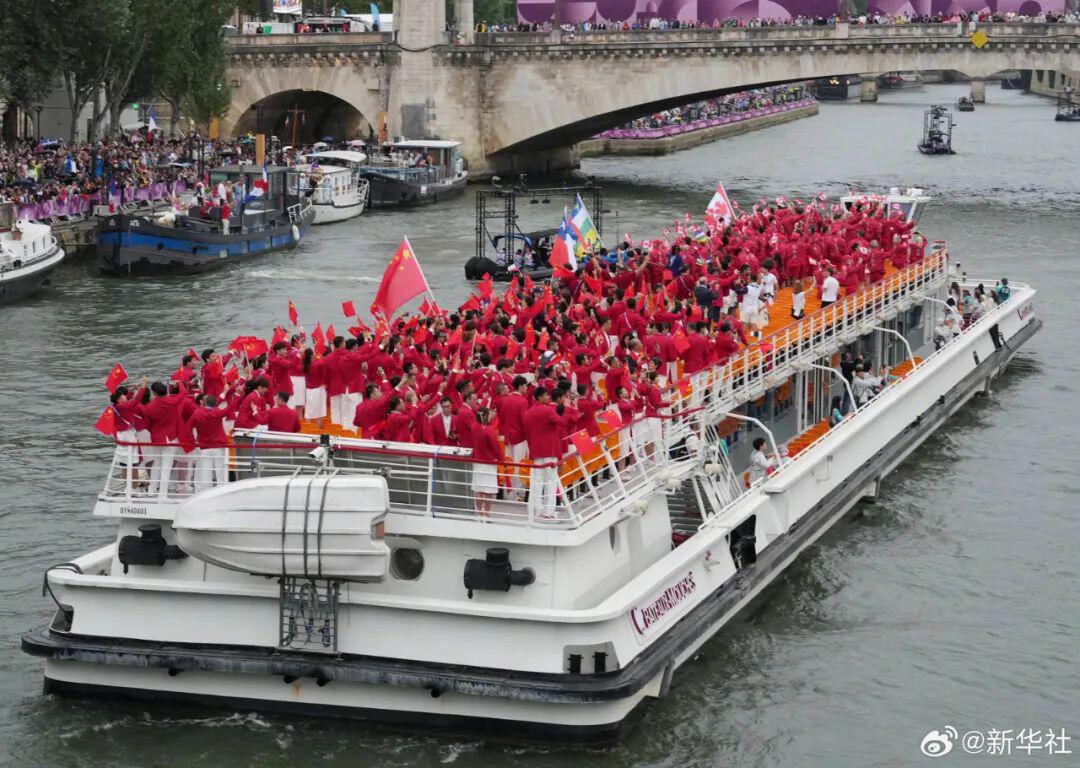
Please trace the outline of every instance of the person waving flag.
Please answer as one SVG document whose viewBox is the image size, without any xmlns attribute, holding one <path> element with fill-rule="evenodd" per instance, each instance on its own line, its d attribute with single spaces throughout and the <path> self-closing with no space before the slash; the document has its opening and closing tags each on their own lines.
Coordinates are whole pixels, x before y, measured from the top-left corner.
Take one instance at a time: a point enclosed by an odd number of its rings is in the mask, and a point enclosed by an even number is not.
<svg viewBox="0 0 1080 768">
<path fill-rule="evenodd" d="M 408 240 L 405 237 L 385 270 L 379 289 L 371 306 L 372 314 L 389 319 L 403 305 L 416 296 L 426 292 L 431 295 L 430 288 Z"/>
</svg>

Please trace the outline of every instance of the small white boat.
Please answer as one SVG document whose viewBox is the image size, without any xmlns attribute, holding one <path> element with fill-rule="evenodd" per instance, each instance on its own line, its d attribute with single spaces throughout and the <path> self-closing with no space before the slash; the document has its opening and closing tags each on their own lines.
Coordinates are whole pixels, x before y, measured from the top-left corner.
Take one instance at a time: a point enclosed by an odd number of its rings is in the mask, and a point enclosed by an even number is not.
<svg viewBox="0 0 1080 768">
<path fill-rule="evenodd" d="M 325 224 L 351 219 L 361 214 L 367 206 L 369 194 L 369 183 L 358 170 L 367 158 L 363 152 L 344 150 L 330 150 L 311 154 L 305 157 L 306 163 L 296 167 L 301 173 L 299 180 L 301 192 L 308 191 L 315 210 L 315 224 Z"/>
<path fill-rule="evenodd" d="M 839 199 L 846 212 L 851 212 L 856 205 L 873 205 L 886 207 L 889 212 L 898 211 L 907 222 L 918 224 L 920 218 L 931 198 L 920 188 L 911 187 L 903 190 L 897 187 L 892 187 L 887 194 L 866 194 L 853 191 Z"/>
<path fill-rule="evenodd" d="M 32 294 L 48 283 L 51 274 L 63 261 L 65 254 L 47 224 L 23 220 L 15 221 L 13 205 L 0 205 L 0 304 L 16 301 Z"/>
<path fill-rule="evenodd" d="M 364 582 L 381 581 L 388 572 L 389 549 L 382 539 L 382 522 L 389 510 L 389 498 L 385 481 L 379 476 L 339 476 L 324 474 L 298 477 L 251 478 L 220 486 L 179 505 L 173 525 L 180 547 L 190 555 L 230 570 L 269 576 L 318 576 Z"/>
</svg>

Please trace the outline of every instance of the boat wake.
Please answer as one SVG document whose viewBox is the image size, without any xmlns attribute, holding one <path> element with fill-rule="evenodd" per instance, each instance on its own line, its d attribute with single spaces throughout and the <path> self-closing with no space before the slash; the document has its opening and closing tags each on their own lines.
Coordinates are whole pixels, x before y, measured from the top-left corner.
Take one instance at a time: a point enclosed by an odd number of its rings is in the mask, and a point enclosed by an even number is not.
<svg viewBox="0 0 1080 768">
<path fill-rule="evenodd" d="M 367 276 L 357 276 L 343 275 L 339 272 L 327 273 L 319 273 L 304 269 L 266 269 L 262 270 L 253 270 L 248 273 L 251 278 L 261 279 L 298 281 L 318 281 L 338 283 L 346 282 L 363 283 L 373 283 L 378 282 L 378 278 Z"/>
</svg>

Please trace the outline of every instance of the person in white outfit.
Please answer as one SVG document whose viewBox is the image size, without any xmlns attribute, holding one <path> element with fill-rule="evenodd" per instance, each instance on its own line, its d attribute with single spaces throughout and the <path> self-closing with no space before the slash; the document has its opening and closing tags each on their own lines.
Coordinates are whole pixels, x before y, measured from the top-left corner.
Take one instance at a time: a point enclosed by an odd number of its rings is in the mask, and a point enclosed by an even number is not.
<svg viewBox="0 0 1080 768">
<path fill-rule="evenodd" d="M 774 456 L 770 456 L 765 453 L 764 449 L 766 442 L 765 438 L 759 437 L 754 440 L 752 445 L 753 451 L 750 458 L 749 479 L 751 484 L 763 479 L 774 470 L 779 465 L 779 460 Z"/>
</svg>

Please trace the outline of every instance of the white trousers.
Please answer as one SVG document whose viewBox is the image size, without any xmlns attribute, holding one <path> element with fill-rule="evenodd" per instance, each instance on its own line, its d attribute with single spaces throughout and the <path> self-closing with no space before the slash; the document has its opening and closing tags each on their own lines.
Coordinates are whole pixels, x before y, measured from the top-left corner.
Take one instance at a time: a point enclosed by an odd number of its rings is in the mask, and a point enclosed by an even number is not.
<svg viewBox="0 0 1080 768">
<path fill-rule="evenodd" d="M 172 469 L 178 453 L 178 445 L 175 440 L 171 440 L 169 445 L 157 446 L 151 446 L 148 450 L 153 461 L 150 478 L 149 495 L 157 495 L 161 498 L 167 497 L 169 484 L 171 477 Z"/>
<path fill-rule="evenodd" d="M 354 393 L 346 392 L 342 397 L 342 416 L 343 420 L 341 424 L 346 427 L 352 427 L 356 410 L 362 401 L 362 393 Z"/>
<path fill-rule="evenodd" d="M 204 448 L 200 450 L 196 465 L 195 489 L 196 493 L 206 490 L 214 486 L 223 484 L 228 481 L 227 464 L 228 448 Z"/>
<path fill-rule="evenodd" d="M 531 470 L 530 481 L 529 509 L 532 518 L 553 518 L 556 503 L 559 484 L 558 471 L 558 457 L 537 457 L 532 460 L 537 464 L 546 464 L 552 466 L 535 467 Z"/>
<path fill-rule="evenodd" d="M 340 426 L 344 425 L 342 409 L 344 398 L 343 394 L 330 396 L 330 418 L 332 423 Z M 350 414 L 347 424 L 352 425 L 352 419 L 354 414 Z"/>
<path fill-rule="evenodd" d="M 290 376 L 294 392 L 286 404 L 290 407 L 304 407 L 306 400 L 306 379 L 302 376 Z"/>
</svg>

